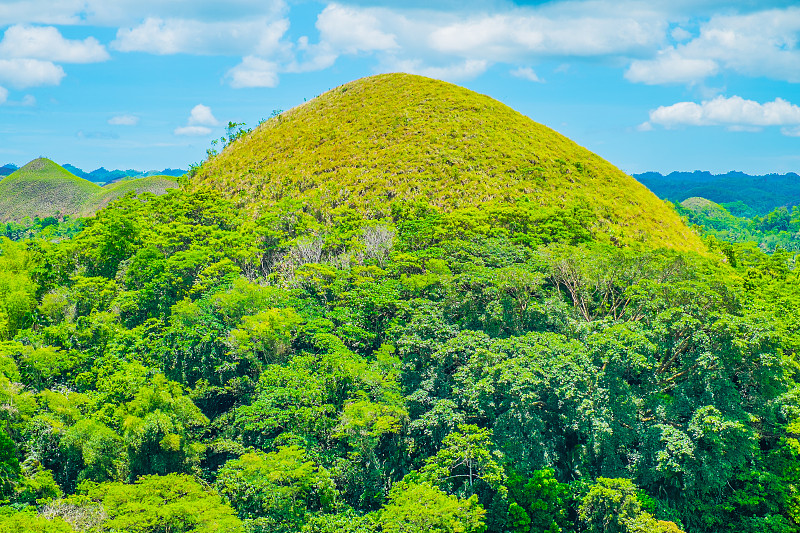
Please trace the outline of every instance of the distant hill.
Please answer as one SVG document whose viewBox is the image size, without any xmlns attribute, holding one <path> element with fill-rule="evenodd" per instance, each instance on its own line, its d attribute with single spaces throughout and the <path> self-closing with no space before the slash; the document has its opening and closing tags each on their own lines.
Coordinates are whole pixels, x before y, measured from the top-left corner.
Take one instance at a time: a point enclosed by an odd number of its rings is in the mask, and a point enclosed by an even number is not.
<svg viewBox="0 0 800 533">
<path fill-rule="evenodd" d="M 675 172 L 665 175 L 655 172 L 650 172 L 632 175 L 639 181 L 661 198 L 678 203 L 692 197 L 701 197 L 723 205 L 731 211 L 740 215 L 749 214 L 736 205 L 740 201 L 753 210 L 755 214 L 764 215 L 778 207 L 790 207 L 800 204 L 800 177 L 797 173 L 757 175 L 750 175 L 739 172 L 732 172 L 716 175 L 709 172 L 696 171 L 694 172 Z"/>
<path fill-rule="evenodd" d="M 620 243 L 699 250 L 704 248 L 698 237 L 655 195 L 611 164 L 563 136 L 491 98 L 445 82 L 407 74 L 386 74 L 355 80 L 269 120 L 204 163 L 190 178 L 189 188 L 213 188 L 236 200 L 246 209 L 258 214 L 281 202 L 296 201 L 323 224 L 333 225 L 356 215 L 372 220 L 391 216 L 394 206 L 423 201 L 441 212 L 463 212 L 471 215 L 453 224 L 475 224 L 487 210 L 498 214 L 480 224 L 497 224 L 522 204 L 531 212 L 583 208 L 592 212 L 587 223 L 593 234 Z M 518 223 L 536 225 L 545 222 L 527 219 Z"/>
<path fill-rule="evenodd" d="M 121 184 L 103 187 L 77 176 L 47 158 L 38 158 L 17 170 L 0 181 L 0 221 L 21 220 L 27 217 L 68 216 L 89 216 L 113 200 L 131 191 L 161 194 L 167 190 L 178 186 L 176 181 L 170 176 L 152 176 L 125 182 Z"/>
<path fill-rule="evenodd" d="M 186 174 L 185 170 L 168 168 L 160 171 L 150 170 L 152 171 L 139 171 L 130 169 L 126 170 L 108 170 L 103 167 L 97 169 L 90 172 L 87 172 L 68 163 L 62 166 L 73 174 L 77 176 L 96 183 L 110 183 L 125 178 L 136 178 L 154 176 L 169 176 L 178 177 Z"/>
<path fill-rule="evenodd" d="M 19 168 L 15 165 L 11 164 L 7 164 L 0 167 L 0 176 L 5 176 L 9 175 L 18 169 Z"/>
</svg>

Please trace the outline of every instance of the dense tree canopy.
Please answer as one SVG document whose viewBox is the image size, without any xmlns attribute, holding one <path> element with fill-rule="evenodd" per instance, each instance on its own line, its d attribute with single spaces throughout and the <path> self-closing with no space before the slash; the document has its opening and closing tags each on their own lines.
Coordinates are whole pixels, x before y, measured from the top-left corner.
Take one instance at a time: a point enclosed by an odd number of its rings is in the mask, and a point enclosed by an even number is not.
<svg viewBox="0 0 800 533">
<path fill-rule="evenodd" d="M 552 533 L 631 532 L 800 532 L 800 314 L 800 277 L 790 252 L 767 255 L 754 246 L 710 240 L 707 255 L 617 247 L 584 231 L 580 213 L 549 211 L 534 217 L 523 202 L 512 218 L 481 217 L 470 207 L 443 215 L 430 206 L 412 204 L 379 221 L 354 217 L 331 228 L 288 201 L 253 221 L 215 194 L 173 190 L 163 196 L 126 197 L 102 211 L 71 238 L 46 236 L 0 243 L 0 464 L 0 531 L 156 531 Z"/>
</svg>

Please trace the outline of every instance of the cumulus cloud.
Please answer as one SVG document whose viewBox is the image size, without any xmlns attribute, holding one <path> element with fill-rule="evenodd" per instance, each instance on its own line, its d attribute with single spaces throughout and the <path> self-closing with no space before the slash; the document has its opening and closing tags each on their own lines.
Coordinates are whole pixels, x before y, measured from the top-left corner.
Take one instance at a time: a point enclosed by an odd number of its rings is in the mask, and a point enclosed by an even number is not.
<svg viewBox="0 0 800 533">
<path fill-rule="evenodd" d="M 202 126 L 186 126 L 182 127 L 179 127 L 174 130 L 174 134 L 181 136 L 202 136 L 209 135 L 212 131 L 210 128 Z"/>
<path fill-rule="evenodd" d="M 466 60 L 462 62 L 445 66 L 427 66 L 420 60 L 401 60 L 386 65 L 385 71 L 396 71 L 403 72 L 449 81 L 456 81 L 473 78 L 485 72 L 488 67 L 488 62 L 483 60 Z"/>
<path fill-rule="evenodd" d="M 543 82 L 531 67 L 520 67 L 515 69 L 510 72 L 511 75 L 519 78 L 534 82 Z"/>
<path fill-rule="evenodd" d="M 398 7 L 377 7 L 331 4 L 320 13 L 316 25 L 321 38 L 314 51 L 325 60 L 307 61 L 307 65 L 329 66 L 340 54 L 376 54 L 381 69 L 394 65 L 399 69 L 449 79 L 463 79 L 480 73 L 494 63 L 506 63 L 519 67 L 517 73 L 528 79 L 532 78 L 524 65 L 536 59 L 573 56 L 602 58 L 609 56 L 645 55 L 654 52 L 666 41 L 669 24 L 661 11 L 643 8 L 625 9 L 602 0 L 589 2 L 557 2 L 535 7 L 510 7 L 478 12 L 474 9 L 405 9 Z M 312 47 L 305 41 L 302 48 L 311 51 Z"/>
<path fill-rule="evenodd" d="M 119 115 L 112 117 L 108 120 L 108 124 L 113 125 L 133 126 L 137 125 L 139 121 L 139 117 L 134 115 L 129 115 Z"/>
<path fill-rule="evenodd" d="M 700 103 L 690 102 L 681 102 L 668 106 L 662 106 L 649 112 L 649 121 L 639 127 L 646 130 L 656 124 L 667 127 L 686 126 L 724 126 L 737 131 L 756 131 L 762 127 L 775 126 L 783 126 L 783 133 L 789 135 L 800 125 L 800 107 L 780 98 L 770 102 L 761 103 L 736 96 L 728 97 L 719 96 L 711 100 L 707 100 Z"/>
<path fill-rule="evenodd" d="M 456 22 L 434 30 L 429 37 L 430 46 L 437 51 L 496 61 L 508 61 L 531 56 L 599 56 L 613 54 L 624 54 L 650 49 L 662 42 L 666 29 L 666 23 L 656 18 L 605 17 L 593 16 L 555 17 L 521 10 L 515 13 L 478 17 Z"/>
<path fill-rule="evenodd" d="M 210 107 L 198 103 L 191 111 L 188 121 L 189 126 L 196 126 L 200 125 L 205 126 L 215 126 L 219 125 L 219 121 L 214 117 Z"/>
<path fill-rule="evenodd" d="M 186 126 L 178 127 L 174 130 L 174 135 L 187 136 L 200 136 L 209 135 L 213 130 L 208 126 L 215 126 L 219 125 L 219 121 L 213 115 L 211 108 L 202 104 L 197 104 L 191 111 Z"/>
<path fill-rule="evenodd" d="M 36 59 L 0 59 L 0 81 L 19 89 L 45 85 L 59 85 L 65 74 L 63 68 L 48 61 L 43 61 Z"/>
<path fill-rule="evenodd" d="M 331 4 L 322 11 L 317 19 L 316 26 L 320 33 L 321 41 L 345 53 L 352 53 L 382 50 L 390 50 L 400 48 L 394 35 L 383 30 L 385 15 L 389 12 L 385 10 L 368 9 Z"/>
<path fill-rule="evenodd" d="M 273 87 L 277 86 L 279 80 L 277 72 L 278 66 L 275 62 L 265 60 L 252 56 L 248 56 L 243 58 L 241 63 L 227 72 L 226 77 L 230 79 L 230 83 L 231 87 L 236 88 Z"/>
<path fill-rule="evenodd" d="M 7 29 L 0 44 L 0 57 L 37 59 L 63 63 L 90 63 L 108 60 L 110 57 L 104 46 L 99 43 L 94 37 L 89 37 L 83 40 L 75 40 L 65 39 L 56 27 L 36 27 L 25 25 L 16 25 Z"/>
<path fill-rule="evenodd" d="M 0 58 L 46 60 L 57 63 L 107 59 L 107 49 L 94 39 L 67 40 L 53 27 L 34 27 L 29 24 L 81 24 L 119 28 L 111 48 L 128 53 L 226 55 L 243 58 L 224 75 L 231 87 L 275 87 L 280 73 L 314 71 L 330 67 L 342 55 L 373 56 L 379 71 L 390 67 L 450 79 L 463 79 L 479 74 L 498 62 L 524 80 L 537 75 L 526 67 L 544 59 L 594 58 L 607 64 L 626 65 L 625 78 L 634 83 L 657 84 L 696 83 L 725 72 L 800 82 L 800 9 L 787 0 L 733 0 L 655 0 L 646 3 L 639 0 L 564 0 L 532 3 L 494 2 L 488 7 L 477 0 L 462 2 L 382 2 L 370 0 L 332 2 L 322 9 L 316 20 L 317 38 L 302 37 L 293 43 L 287 40 L 290 13 L 287 0 L 201 0 L 173 2 L 150 0 L 5 0 L 0 3 L 0 26 L 11 25 L 1 46 Z"/>
<path fill-rule="evenodd" d="M 181 17 L 196 20 L 210 21 L 241 20 L 269 14 L 273 16 L 287 11 L 285 0 L 227 0 L 223 3 L 216 0 L 198 0 L 165 2 L 161 0 L 3 0 L 0 4 L 0 26 L 18 23 L 61 24 L 87 24 L 95 26 L 120 26 L 134 24 L 157 12 L 166 17 Z"/>
<path fill-rule="evenodd" d="M 700 26 L 699 35 L 683 44 L 663 49 L 655 58 L 633 61 L 625 76 L 631 81 L 653 84 L 683 82 L 698 82 L 723 70 L 727 70 L 748 76 L 763 76 L 790 82 L 800 82 L 800 48 L 797 43 L 800 30 L 800 7 L 790 7 L 785 9 L 771 9 L 745 14 L 714 16 Z"/>
<path fill-rule="evenodd" d="M 262 16 L 254 20 L 217 22 L 206 22 L 197 20 L 149 18 L 137 26 L 119 29 L 115 40 L 111 45 L 114 49 L 125 52 L 144 52 L 162 55 L 183 53 L 201 55 L 254 54 L 268 55 L 279 52 L 283 46 L 281 39 L 289 27 L 288 19 L 271 20 Z"/>
<path fill-rule="evenodd" d="M 683 28 L 679 27 L 675 27 L 670 33 L 671 36 L 675 41 L 680 42 L 686 41 L 692 37 L 691 33 Z"/>
<path fill-rule="evenodd" d="M 647 60 L 634 60 L 623 76 L 630 81 L 654 85 L 655 84 L 682 83 L 693 82 L 718 73 L 719 68 L 716 62 L 711 59 L 694 58 L 686 57 L 677 52 L 674 47 L 660 52 L 655 59 Z"/>
</svg>

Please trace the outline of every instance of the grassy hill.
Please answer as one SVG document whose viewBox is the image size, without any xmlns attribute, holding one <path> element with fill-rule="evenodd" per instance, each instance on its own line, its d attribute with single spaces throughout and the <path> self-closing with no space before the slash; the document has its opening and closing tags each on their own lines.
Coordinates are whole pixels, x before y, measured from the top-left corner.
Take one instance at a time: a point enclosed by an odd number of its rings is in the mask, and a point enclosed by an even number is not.
<svg viewBox="0 0 800 533">
<path fill-rule="evenodd" d="M 163 194 L 167 190 L 178 186 L 176 179 L 172 176 L 162 175 L 156 175 L 138 178 L 127 179 L 123 181 L 108 184 L 103 187 L 104 193 L 94 199 L 93 207 L 93 212 L 104 207 L 110 202 L 130 192 L 142 193 L 149 192 L 158 195 Z"/>
<path fill-rule="evenodd" d="M 58 215 L 81 216 L 90 216 L 113 200 L 131 191 L 161 194 L 169 188 L 177 187 L 177 183 L 173 178 L 165 176 L 155 176 L 133 181 L 128 181 L 107 187 L 103 187 L 74 175 L 49 159 L 37 158 L 0 181 L 0 221 L 21 220 L 26 217 L 42 217 Z"/>
<path fill-rule="evenodd" d="M 0 220 L 19 220 L 27 216 L 32 217 L 37 216 L 41 217 L 53 215 L 57 213 L 71 215 L 83 214 L 93 198 L 104 191 L 101 187 L 93 183 L 73 175 L 61 166 L 46 158 L 39 158 L 30 162 L 0 181 Z"/>
<path fill-rule="evenodd" d="M 707 216 L 716 218 L 725 216 L 729 214 L 725 208 L 717 203 L 702 197 L 690 197 L 680 203 L 681 206 L 691 211 L 704 214 Z"/>
<path fill-rule="evenodd" d="M 214 188 L 235 199 L 245 208 L 258 214 L 286 198 L 300 201 L 320 222 L 329 224 L 358 212 L 365 218 L 388 218 L 395 203 L 423 201 L 442 212 L 496 210 L 498 205 L 534 205 L 544 210 L 581 208 L 591 210 L 591 232 L 612 242 L 702 250 L 702 243 L 665 204 L 643 186 L 606 161 L 563 136 L 491 98 L 445 82 L 407 74 L 388 74 L 355 80 L 265 122 L 193 171 L 190 188 Z"/>
</svg>

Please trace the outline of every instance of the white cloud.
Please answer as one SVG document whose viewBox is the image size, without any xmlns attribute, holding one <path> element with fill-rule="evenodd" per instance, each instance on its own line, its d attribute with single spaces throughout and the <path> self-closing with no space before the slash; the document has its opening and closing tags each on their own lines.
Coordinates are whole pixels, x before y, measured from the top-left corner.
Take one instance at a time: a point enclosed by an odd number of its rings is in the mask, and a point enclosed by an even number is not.
<svg viewBox="0 0 800 533">
<path fill-rule="evenodd" d="M 31 107 L 35 106 L 37 102 L 35 97 L 34 96 L 30 94 L 26 94 L 23 98 L 21 102 L 21 105 L 27 107 Z"/>
<path fill-rule="evenodd" d="M 624 75 L 629 81 L 650 84 L 682 83 L 693 82 L 718 73 L 719 68 L 716 62 L 710 59 L 689 58 L 681 55 L 673 48 L 659 52 L 655 59 L 647 60 L 634 60 Z"/>
<path fill-rule="evenodd" d="M 191 111 L 186 126 L 178 127 L 174 130 L 174 135 L 185 136 L 202 136 L 209 135 L 213 130 L 208 126 L 215 126 L 219 125 L 219 121 L 214 117 L 210 107 L 198 103 Z"/>
<path fill-rule="evenodd" d="M 6 102 L 9 94 L 8 90 L 1 86 L 0 87 L 0 104 L 2 104 Z"/>
<path fill-rule="evenodd" d="M 429 43 L 433 49 L 441 52 L 496 61 L 512 61 L 522 57 L 585 56 L 600 56 L 612 54 L 624 54 L 651 49 L 661 43 L 666 29 L 666 23 L 656 18 L 644 17 L 639 20 L 629 17 L 572 16 L 551 16 L 528 10 L 520 10 L 515 13 L 476 17 L 465 21 L 458 21 L 434 30 L 429 37 Z"/>
<path fill-rule="evenodd" d="M 139 117 L 134 115 L 119 115 L 112 117 L 108 120 L 108 124 L 113 125 L 133 126 L 137 125 L 139 121 Z"/>
<path fill-rule="evenodd" d="M 704 101 L 699 104 L 694 102 L 681 102 L 668 106 L 662 106 L 650 112 L 648 125 L 658 124 L 667 127 L 686 126 L 725 126 L 736 131 L 756 131 L 762 127 L 775 126 L 784 126 L 783 133 L 789 136 L 800 124 L 800 107 L 780 98 L 764 103 L 744 99 L 738 96 L 727 97 L 719 96 L 711 100 Z"/>
<path fill-rule="evenodd" d="M 181 136 L 202 136 L 209 135 L 212 131 L 210 128 L 202 126 L 186 126 L 182 127 L 179 127 L 174 130 L 174 134 Z"/>
<path fill-rule="evenodd" d="M 34 27 L 26 25 L 16 25 L 7 29 L 0 44 L 0 57 L 37 59 L 63 63 L 90 63 L 108 60 L 110 57 L 104 46 L 99 43 L 94 37 L 89 37 L 83 40 L 75 40 L 65 39 L 56 27 Z"/>
<path fill-rule="evenodd" d="M 287 10 L 287 4 L 282 0 L 227 0 L 223 3 L 216 0 L 167 1 L 161 0 L 1 0 L 0 5 L 0 26 L 18 23 L 57 24 L 86 24 L 94 26 L 121 26 L 134 24 L 157 13 L 163 17 L 183 17 L 195 20 L 208 21 L 224 21 L 252 19 L 267 14 L 274 17 Z"/>
<path fill-rule="evenodd" d="M 236 88 L 272 87 L 277 86 L 279 80 L 277 72 L 278 66 L 275 62 L 265 60 L 252 56 L 248 56 L 243 58 L 241 63 L 227 72 L 226 77 L 230 79 L 230 83 L 231 87 Z"/>
<path fill-rule="evenodd" d="M 509 73 L 513 76 L 524 79 L 534 82 L 543 82 L 531 67 L 520 67 L 512 71 Z"/>
<path fill-rule="evenodd" d="M 43 61 L 35 59 L 0 59 L 0 82 L 4 82 L 17 88 L 24 88 L 45 85 L 59 85 L 65 74 L 63 68 L 48 61 Z"/>
<path fill-rule="evenodd" d="M 691 33 L 683 28 L 679 27 L 675 27 L 670 34 L 675 41 L 680 42 L 686 41 L 693 37 Z"/>
<path fill-rule="evenodd" d="M 462 62 L 446 66 L 425 66 L 421 60 L 400 60 L 386 65 L 385 71 L 410 73 L 437 79 L 449 81 L 455 81 L 474 78 L 485 72 L 488 67 L 488 62 L 481 60 L 466 60 Z"/>
<path fill-rule="evenodd" d="M 509 8 L 476 14 L 474 9 L 453 10 L 350 6 L 331 4 L 318 16 L 319 44 L 310 46 L 305 38 L 296 48 L 312 58 L 300 67 L 295 63 L 288 69 L 306 70 L 329 67 L 341 54 L 375 54 L 382 71 L 387 67 L 449 79 L 463 79 L 479 74 L 495 63 L 509 63 L 524 70 L 524 65 L 535 59 L 570 56 L 591 57 L 619 56 L 652 52 L 666 41 L 669 24 L 659 12 L 649 9 L 621 9 L 602 0 L 579 2 L 557 2 L 537 7 Z"/>
<path fill-rule="evenodd" d="M 219 125 L 219 122 L 213 115 L 210 107 L 198 103 L 191 111 L 188 121 L 189 126 L 215 126 Z"/>
<path fill-rule="evenodd" d="M 144 52 L 162 55 L 182 53 L 200 55 L 253 54 L 267 55 L 281 52 L 285 45 L 280 42 L 289 27 L 288 19 L 271 20 L 262 16 L 254 20 L 248 20 L 217 22 L 205 22 L 196 20 L 148 18 L 138 26 L 118 29 L 116 39 L 111 45 L 114 49 L 125 52 Z"/>
<path fill-rule="evenodd" d="M 331 4 L 322 11 L 317 19 L 316 26 L 320 33 L 321 41 L 345 53 L 366 52 L 380 50 L 390 50 L 399 48 L 395 35 L 388 33 L 382 29 L 383 21 L 388 10 L 367 9 L 354 7 L 347 7 L 336 4 Z"/>
<path fill-rule="evenodd" d="M 683 82 L 697 82 L 724 70 L 732 71 L 747 76 L 757 77 L 762 76 L 790 82 L 800 82 L 800 50 L 798 38 L 800 31 L 800 7 L 791 7 L 784 9 L 770 9 L 742 15 L 715 15 L 702 24 L 698 36 L 683 44 L 663 49 L 654 59 L 633 61 L 625 76 L 631 81 L 653 84 Z"/>
</svg>

